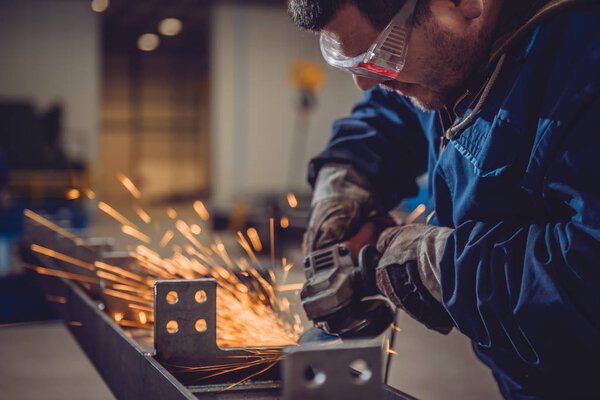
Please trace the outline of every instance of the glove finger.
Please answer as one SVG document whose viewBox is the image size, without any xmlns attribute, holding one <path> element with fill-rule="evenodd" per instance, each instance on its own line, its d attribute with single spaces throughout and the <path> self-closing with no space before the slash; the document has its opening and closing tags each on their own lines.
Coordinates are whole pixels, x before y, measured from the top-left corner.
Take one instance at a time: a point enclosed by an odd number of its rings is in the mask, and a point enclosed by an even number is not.
<svg viewBox="0 0 600 400">
<path fill-rule="evenodd" d="M 315 240 L 315 248 L 319 249 L 342 241 L 352 235 L 358 226 L 361 219 L 359 205 L 355 202 L 344 202 L 333 206 L 325 216 L 318 231 Z"/>
<path fill-rule="evenodd" d="M 343 240 L 348 229 L 347 225 L 348 223 L 347 219 L 338 217 L 332 218 L 324 222 L 319 231 L 319 234 L 314 243 L 315 249 L 320 249 L 340 242 Z"/>
<path fill-rule="evenodd" d="M 395 239 L 401 230 L 401 227 L 392 227 L 384 230 L 378 239 L 376 247 L 380 254 L 385 254 L 386 250 L 390 247 L 391 244 Z"/>
<path fill-rule="evenodd" d="M 359 204 L 353 200 L 341 199 L 322 201 L 316 205 L 312 213 L 303 242 L 303 250 L 306 255 L 312 251 L 340 242 L 351 233 L 354 228 L 358 225 L 361 216 Z"/>
</svg>

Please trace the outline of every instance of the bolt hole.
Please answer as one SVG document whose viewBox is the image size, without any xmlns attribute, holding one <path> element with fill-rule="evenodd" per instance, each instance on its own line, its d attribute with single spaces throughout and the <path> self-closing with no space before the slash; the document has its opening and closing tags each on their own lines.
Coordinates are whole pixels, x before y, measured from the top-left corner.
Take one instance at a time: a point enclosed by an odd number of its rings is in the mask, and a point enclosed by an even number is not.
<svg viewBox="0 0 600 400">
<path fill-rule="evenodd" d="M 205 319 L 200 319 L 195 322 L 195 328 L 197 332 L 202 333 L 206 331 L 207 329 L 207 323 Z"/>
<path fill-rule="evenodd" d="M 174 320 L 170 320 L 166 325 L 167 332 L 171 334 L 174 334 L 178 332 L 179 328 L 178 322 Z"/>
<path fill-rule="evenodd" d="M 312 388 L 316 388 L 324 384 L 327 378 L 325 373 L 318 369 L 309 366 L 304 369 L 304 376 L 305 382 L 308 386 Z"/>
<path fill-rule="evenodd" d="M 350 374 L 356 384 L 362 384 L 367 383 L 371 379 L 373 374 L 368 365 L 366 361 L 362 359 L 355 359 L 349 366 Z"/>
<path fill-rule="evenodd" d="M 195 301 L 200 304 L 201 304 L 207 301 L 207 295 L 205 291 L 203 290 L 198 290 L 195 294 Z"/>
<path fill-rule="evenodd" d="M 169 291 L 166 296 L 166 299 L 167 303 L 172 305 L 177 303 L 179 299 L 178 298 L 178 293 L 175 291 Z"/>
</svg>

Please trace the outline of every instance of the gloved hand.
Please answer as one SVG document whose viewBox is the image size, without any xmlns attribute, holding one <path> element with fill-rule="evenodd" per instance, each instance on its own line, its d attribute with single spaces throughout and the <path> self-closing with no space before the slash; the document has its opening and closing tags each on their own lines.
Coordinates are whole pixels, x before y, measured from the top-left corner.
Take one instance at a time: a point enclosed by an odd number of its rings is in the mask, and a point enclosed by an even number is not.
<svg viewBox="0 0 600 400">
<path fill-rule="evenodd" d="M 303 242 L 303 253 L 306 258 L 312 251 L 338 243 L 351 236 L 356 232 L 375 208 L 371 189 L 366 179 L 348 165 L 340 164 L 327 164 L 320 169 L 315 185 L 308 225 Z"/>
<path fill-rule="evenodd" d="M 377 248 L 382 255 L 377 267 L 376 276 L 377 285 L 381 293 L 387 297 L 397 306 L 405 310 L 408 314 L 428 327 L 445 334 L 449 332 L 454 325 L 452 320 L 441 302 L 440 275 L 440 261 L 443 256 L 448 237 L 452 234 L 453 230 L 449 228 L 417 224 L 389 228 L 383 232 L 378 241 Z"/>
</svg>

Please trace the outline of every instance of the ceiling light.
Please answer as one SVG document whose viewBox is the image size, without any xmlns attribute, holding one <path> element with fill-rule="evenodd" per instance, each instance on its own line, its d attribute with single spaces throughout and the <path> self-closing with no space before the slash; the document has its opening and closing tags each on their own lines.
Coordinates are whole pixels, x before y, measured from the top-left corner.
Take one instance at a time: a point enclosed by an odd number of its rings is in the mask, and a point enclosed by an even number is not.
<svg viewBox="0 0 600 400">
<path fill-rule="evenodd" d="M 173 18 L 166 18 L 159 23 L 159 31 L 162 35 L 169 36 L 174 36 L 180 33 L 182 29 L 182 23 L 179 19 Z"/>
<path fill-rule="evenodd" d="M 92 0 L 91 3 L 91 9 L 96 12 L 100 13 L 105 11 L 109 6 L 109 0 Z"/>
<path fill-rule="evenodd" d="M 139 37 L 137 44 L 139 49 L 143 51 L 152 51 L 156 49 L 159 45 L 160 41 L 159 36 L 153 33 L 145 33 Z"/>
</svg>

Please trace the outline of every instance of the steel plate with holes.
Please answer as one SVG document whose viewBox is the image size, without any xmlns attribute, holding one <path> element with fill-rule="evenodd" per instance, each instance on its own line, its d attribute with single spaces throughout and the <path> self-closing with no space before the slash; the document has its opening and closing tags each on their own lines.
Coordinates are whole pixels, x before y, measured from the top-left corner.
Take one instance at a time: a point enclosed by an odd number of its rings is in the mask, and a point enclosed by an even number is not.
<svg viewBox="0 0 600 400">
<path fill-rule="evenodd" d="M 249 361 L 252 355 L 243 349 L 221 349 L 217 344 L 216 330 L 217 318 L 217 282 L 211 278 L 192 280 L 160 280 L 155 283 L 155 319 L 154 332 L 156 356 L 163 364 L 173 366 L 172 371 L 178 378 L 186 382 L 195 382 L 201 378 L 188 371 L 187 367 L 228 364 L 231 360 L 242 361 L 246 356 Z M 231 384 L 264 368 L 264 364 L 254 367 L 202 380 L 203 383 L 211 383 Z M 272 384 L 279 380 L 279 364 L 253 379 L 258 382 Z"/>
<path fill-rule="evenodd" d="M 308 344 L 300 347 L 288 349 L 284 366 L 284 398 L 292 400 L 317 399 L 336 400 L 382 398 L 382 376 L 381 371 L 382 361 L 380 344 L 372 341 L 349 341 L 344 343 L 329 345 L 325 347 L 321 344 Z"/>
</svg>

